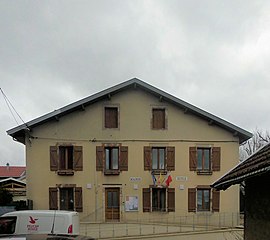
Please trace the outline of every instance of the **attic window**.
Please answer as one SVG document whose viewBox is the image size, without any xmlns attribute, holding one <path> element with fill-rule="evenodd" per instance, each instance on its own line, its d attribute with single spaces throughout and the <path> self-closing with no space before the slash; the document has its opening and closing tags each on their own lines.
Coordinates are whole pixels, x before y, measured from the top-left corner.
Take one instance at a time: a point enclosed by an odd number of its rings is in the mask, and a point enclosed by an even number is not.
<svg viewBox="0 0 270 240">
<path fill-rule="evenodd" d="M 166 129 L 167 127 L 166 108 L 153 108 L 152 111 L 152 129 L 158 130 L 161 129 Z"/>
<path fill-rule="evenodd" d="M 105 113 L 105 117 L 104 121 L 105 125 L 105 128 L 118 128 L 118 122 L 119 124 L 118 117 L 118 107 L 105 107 L 104 111 Z"/>
</svg>

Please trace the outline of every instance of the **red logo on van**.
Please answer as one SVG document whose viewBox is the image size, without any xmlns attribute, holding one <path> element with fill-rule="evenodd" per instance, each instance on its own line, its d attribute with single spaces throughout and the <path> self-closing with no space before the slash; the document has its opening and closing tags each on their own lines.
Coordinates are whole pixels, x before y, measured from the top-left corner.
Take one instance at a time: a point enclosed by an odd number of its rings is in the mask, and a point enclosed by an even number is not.
<svg viewBox="0 0 270 240">
<path fill-rule="evenodd" d="M 29 219 L 29 223 L 34 224 L 35 224 L 38 219 L 34 219 L 33 217 L 29 216 L 30 220 Z"/>
</svg>

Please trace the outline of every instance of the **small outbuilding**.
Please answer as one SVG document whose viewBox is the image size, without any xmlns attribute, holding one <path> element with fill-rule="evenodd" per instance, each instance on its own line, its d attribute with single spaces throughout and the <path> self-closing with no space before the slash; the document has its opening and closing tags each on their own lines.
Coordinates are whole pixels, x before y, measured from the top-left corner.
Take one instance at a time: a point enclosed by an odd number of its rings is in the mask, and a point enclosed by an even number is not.
<svg viewBox="0 0 270 240">
<path fill-rule="evenodd" d="M 270 143 L 260 149 L 252 155 L 247 159 L 239 164 L 218 180 L 211 186 L 217 190 L 225 190 L 232 185 L 237 184 L 244 182 L 245 186 L 245 212 L 244 235 L 245 240 L 270 240 Z"/>
</svg>

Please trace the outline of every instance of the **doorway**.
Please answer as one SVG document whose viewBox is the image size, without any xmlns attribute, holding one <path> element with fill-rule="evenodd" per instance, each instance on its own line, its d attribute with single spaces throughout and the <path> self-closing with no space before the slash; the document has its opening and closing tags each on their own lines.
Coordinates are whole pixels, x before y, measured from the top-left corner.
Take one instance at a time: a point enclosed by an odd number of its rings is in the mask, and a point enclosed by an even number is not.
<svg viewBox="0 0 270 240">
<path fill-rule="evenodd" d="M 105 188 L 105 220 L 108 221 L 120 221 L 120 188 Z"/>
</svg>

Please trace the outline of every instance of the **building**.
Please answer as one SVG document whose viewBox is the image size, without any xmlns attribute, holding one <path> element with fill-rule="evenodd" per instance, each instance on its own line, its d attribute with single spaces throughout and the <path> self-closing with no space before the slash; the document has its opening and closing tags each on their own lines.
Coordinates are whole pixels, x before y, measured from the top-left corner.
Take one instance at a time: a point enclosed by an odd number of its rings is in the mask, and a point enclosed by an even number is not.
<svg viewBox="0 0 270 240">
<path fill-rule="evenodd" d="M 238 186 L 232 187 L 229 191 L 221 193 L 211 190 L 210 184 L 223 175 L 237 163 L 239 158 L 239 144 L 251 137 L 250 133 L 220 118 L 198 108 L 144 82 L 135 78 L 68 105 L 8 131 L 9 135 L 26 146 L 27 179 L 27 198 L 33 200 L 34 209 L 62 209 L 75 210 L 81 213 L 81 218 L 105 221 L 123 221 L 135 219 L 141 219 L 186 215 L 191 216 L 203 214 L 214 216 L 220 212 L 238 212 Z"/>
<path fill-rule="evenodd" d="M 10 166 L 8 162 L 5 166 L 0 166 L 0 187 L 7 189 L 13 196 L 13 201 L 24 200 L 26 200 L 26 178 L 25 180 L 26 172 L 26 167 L 24 166 Z"/>
<path fill-rule="evenodd" d="M 270 193 L 268 190 L 268 183 L 270 183 L 270 143 L 260 149 L 246 160 L 242 162 L 214 183 L 212 186 L 218 190 L 225 190 L 229 188 L 233 185 L 238 184 L 244 182 L 245 186 L 245 212 L 244 235 L 244 239 L 248 240 L 252 239 L 253 240 L 268 240 L 270 236 L 270 222 L 269 218 L 270 214 Z"/>
</svg>

